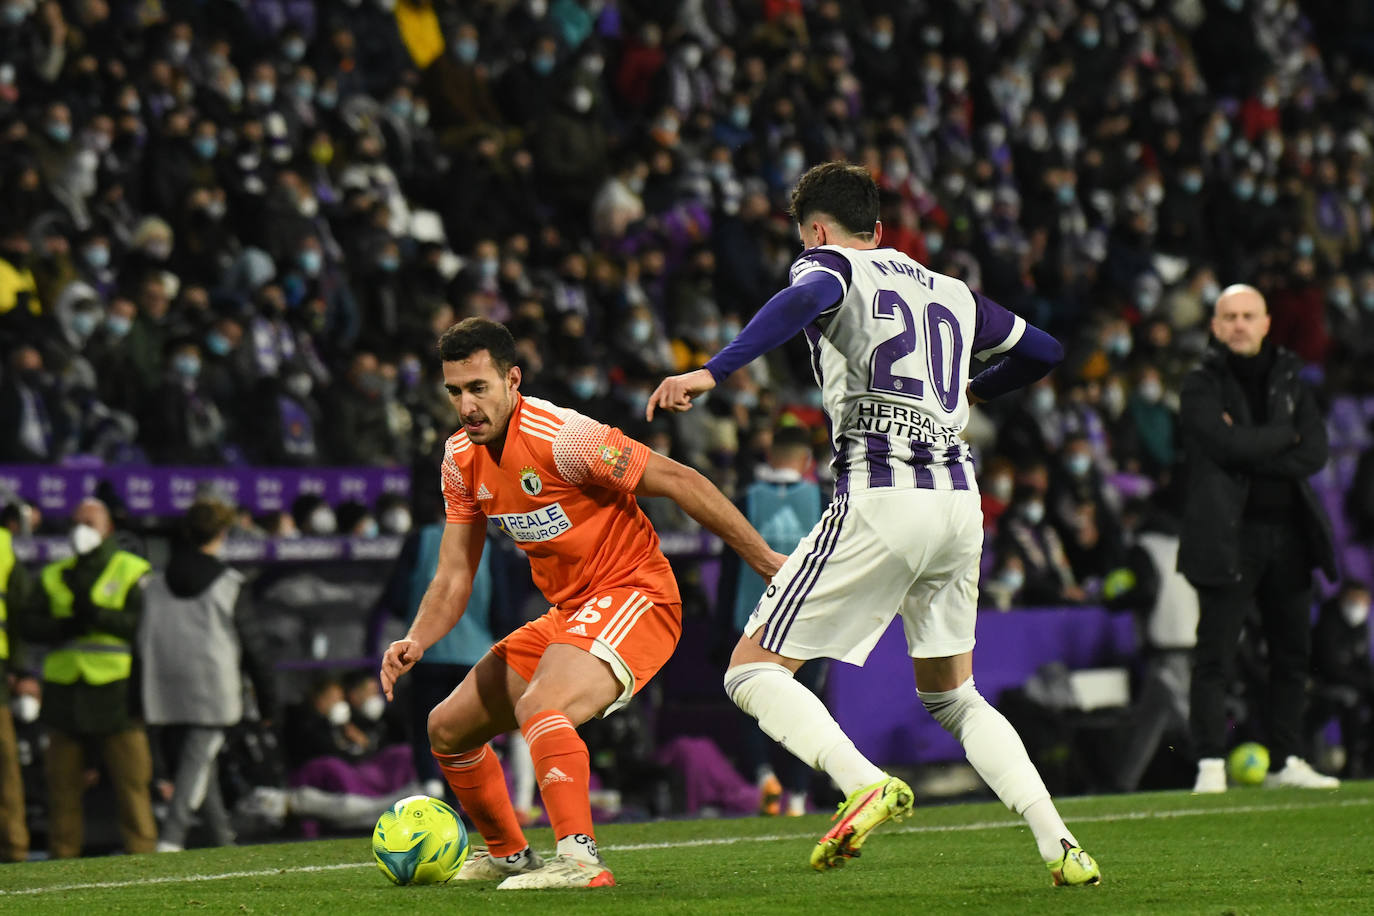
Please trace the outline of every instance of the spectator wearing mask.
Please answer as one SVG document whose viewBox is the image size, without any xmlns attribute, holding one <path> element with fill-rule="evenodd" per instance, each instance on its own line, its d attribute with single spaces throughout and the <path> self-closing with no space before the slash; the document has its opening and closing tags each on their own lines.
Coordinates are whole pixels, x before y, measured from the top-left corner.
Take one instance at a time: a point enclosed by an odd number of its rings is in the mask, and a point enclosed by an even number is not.
<svg viewBox="0 0 1374 916">
<path fill-rule="evenodd" d="M 182 850 L 194 815 L 200 813 L 216 846 L 231 845 L 235 837 L 220 793 L 217 759 L 228 731 L 242 719 L 243 673 L 251 679 L 260 716 L 270 720 L 275 706 L 276 691 L 270 667 L 253 619 L 251 601 L 243 576 L 218 559 L 235 517 L 232 507 L 204 497 L 193 503 L 184 516 L 182 537 L 174 547 L 166 571 L 149 575 L 144 591 L 144 611 L 138 633 L 144 714 L 149 725 L 162 726 L 176 744 L 173 794 L 157 846 L 162 853 Z"/>
<path fill-rule="evenodd" d="M 1346 762 L 1341 775 L 1355 779 L 1367 777 L 1371 766 L 1371 730 L 1374 719 L 1374 669 L 1371 665 L 1368 618 L 1371 598 L 1369 586 L 1357 580 L 1346 580 L 1338 593 L 1322 605 L 1313 633 L 1312 672 L 1312 703 L 1308 715 L 1308 732 L 1319 734 L 1333 717 L 1339 721 Z"/>
<path fill-rule="evenodd" d="M 42 719 L 49 739 L 45 759 L 49 807 L 49 852 L 54 859 L 79 856 L 83 841 L 82 798 L 87 787 L 85 756 L 87 746 L 98 746 L 115 791 L 125 851 L 132 854 L 154 851 L 157 840 L 149 792 L 153 768 L 146 731 L 135 715 L 131 696 L 132 644 L 144 606 L 142 580 L 150 569 L 148 561 L 117 546 L 110 509 L 100 499 L 86 498 L 76 507 L 70 537 L 74 555 L 45 565 L 40 575 L 40 586 L 24 615 L 24 636 L 53 647 L 44 660 Z"/>
<path fill-rule="evenodd" d="M 222 461 L 227 440 L 227 423 L 219 407 L 204 388 L 201 378 L 202 364 L 199 345 L 193 339 L 186 338 L 171 342 L 168 348 L 167 375 L 144 416 L 145 441 L 152 459 L 160 463 L 190 465 L 218 464 Z"/>
<path fill-rule="evenodd" d="M 1067 558 L 1062 541 L 1046 517 L 1044 492 L 1040 489 L 1022 486 L 1016 490 L 1012 503 L 1000 522 L 996 553 L 998 557 L 1015 556 L 1020 559 L 1025 581 L 1020 591 L 1021 598 L 1028 604 L 1041 606 L 1081 603 L 1087 596 L 1079 586 Z"/>
<path fill-rule="evenodd" d="M 376 354 L 360 350 L 354 356 L 343 384 L 334 386 L 324 407 L 329 437 L 329 463 L 343 465 L 390 465 L 397 460 L 397 445 L 388 422 L 388 405 L 395 393 L 389 393 Z"/>
<path fill-rule="evenodd" d="M 23 722 L 31 721 L 38 711 L 38 684 L 26 674 L 19 633 L 23 628 L 20 618 L 32 599 L 33 583 L 25 567 L 18 561 L 13 548 L 11 528 L 0 526 L 0 861 L 15 862 L 27 860 L 30 836 L 28 831 L 19 752 L 15 729 L 15 718 Z M 13 715 L 11 711 L 11 684 L 13 688 Z"/>
<path fill-rule="evenodd" d="M 50 375 L 44 371 L 43 357 L 36 347 L 24 345 L 11 352 L 4 379 L 0 384 L 0 427 L 8 431 L 0 440 L 0 461 L 15 463 L 50 463 L 58 460 L 65 431 L 64 415 L 60 407 L 58 393 Z"/>
</svg>

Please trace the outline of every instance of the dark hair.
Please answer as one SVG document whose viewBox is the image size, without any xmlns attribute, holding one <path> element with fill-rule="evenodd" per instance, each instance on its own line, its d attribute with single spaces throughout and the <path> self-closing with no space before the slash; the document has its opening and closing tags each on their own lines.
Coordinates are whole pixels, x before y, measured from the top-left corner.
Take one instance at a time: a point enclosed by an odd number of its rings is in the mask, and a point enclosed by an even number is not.
<svg viewBox="0 0 1374 916">
<path fill-rule="evenodd" d="M 848 233 L 857 237 L 871 236 L 879 216 L 879 191 L 869 171 L 862 167 L 833 160 L 811 168 L 802 176 L 792 193 L 789 213 L 797 223 L 804 225 L 815 213 L 822 213 L 832 218 Z"/>
<path fill-rule="evenodd" d="M 438 349 L 443 362 L 466 360 L 481 349 L 487 351 L 496 367 L 503 374 L 517 363 L 517 354 L 513 336 L 503 324 L 482 317 L 468 317 L 449 327 L 439 338 Z"/>
<path fill-rule="evenodd" d="M 194 547 L 203 547 L 228 530 L 235 521 L 235 510 L 226 503 L 210 499 L 198 499 L 188 508 L 183 525 L 185 536 Z"/>
</svg>

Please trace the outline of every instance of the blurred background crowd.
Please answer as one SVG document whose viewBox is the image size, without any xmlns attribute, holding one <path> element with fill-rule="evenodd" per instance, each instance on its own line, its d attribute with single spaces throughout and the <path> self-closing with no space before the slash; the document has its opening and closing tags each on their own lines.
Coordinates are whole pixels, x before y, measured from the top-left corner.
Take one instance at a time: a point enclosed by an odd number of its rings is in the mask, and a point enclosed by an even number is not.
<svg viewBox="0 0 1374 916">
<path fill-rule="evenodd" d="M 702 470 L 733 497 L 757 477 L 780 426 L 805 430 L 817 460 L 804 473 L 827 484 L 829 447 L 804 344 L 799 339 L 727 380 L 700 410 L 644 424 L 646 398 L 662 376 L 701 365 L 781 286 L 800 245 L 784 210 L 792 184 L 810 164 L 834 158 L 867 164 L 881 186 L 884 242 L 980 291 L 1060 338 L 1068 358 L 1052 377 L 976 412 L 967 432 L 978 462 L 989 544 L 982 601 L 998 608 L 1108 602 L 1140 526 L 1175 493 L 1177 385 L 1206 347 L 1211 304 L 1224 284 L 1249 281 L 1268 297 L 1275 342 L 1295 350 L 1325 399 L 1374 394 L 1374 7 L 1339 0 L 571 0 L 0 0 L 0 430 L 0 463 L 413 467 L 417 489 L 433 486 L 443 439 L 459 424 L 442 388 L 433 340 L 456 319 L 477 314 L 509 323 L 523 357 L 524 389 L 605 421 Z M 339 512 L 315 499 L 271 519 L 240 518 L 255 533 L 400 533 L 433 517 L 395 500 Z M 1353 473 L 1370 407 L 1352 401 L 1341 491 L 1366 492 L 1353 533 L 1374 531 L 1374 467 Z M 689 518 L 651 505 L 661 531 L 692 530 Z M 337 683 L 319 692 L 321 713 L 337 703 Z"/>
</svg>

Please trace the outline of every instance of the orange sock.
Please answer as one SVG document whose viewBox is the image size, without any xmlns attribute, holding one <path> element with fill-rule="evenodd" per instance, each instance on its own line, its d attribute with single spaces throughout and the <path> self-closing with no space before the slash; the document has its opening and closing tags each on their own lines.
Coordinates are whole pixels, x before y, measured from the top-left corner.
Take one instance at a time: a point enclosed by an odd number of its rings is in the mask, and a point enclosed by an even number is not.
<svg viewBox="0 0 1374 916">
<path fill-rule="evenodd" d="M 449 755 L 432 752 L 463 810 L 472 820 L 493 856 L 506 856 L 521 852 L 528 844 L 516 817 L 507 789 L 501 764 L 489 744 L 476 750 L 461 754 Z"/>
<path fill-rule="evenodd" d="M 529 746 L 540 791 L 557 840 L 577 833 L 595 839 L 589 799 L 590 767 L 587 747 L 568 718 L 558 711 L 548 710 L 536 714 L 522 724 L 522 731 Z"/>
</svg>

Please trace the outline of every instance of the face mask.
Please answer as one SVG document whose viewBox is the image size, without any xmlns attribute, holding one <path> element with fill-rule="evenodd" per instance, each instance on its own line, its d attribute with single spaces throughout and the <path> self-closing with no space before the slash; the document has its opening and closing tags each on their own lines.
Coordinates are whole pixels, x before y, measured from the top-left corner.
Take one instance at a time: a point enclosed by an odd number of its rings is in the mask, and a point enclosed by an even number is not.
<svg viewBox="0 0 1374 916">
<path fill-rule="evenodd" d="M 1195 194 L 1199 192 L 1203 184 L 1203 178 L 1200 173 L 1190 172 L 1183 175 L 1180 182 L 1183 189 L 1190 194 Z"/>
<path fill-rule="evenodd" d="M 400 264 L 398 256 L 392 255 L 385 255 L 378 259 L 377 265 L 380 270 L 385 273 L 395 273 L 399 268 Z"/>
<path fill-rule="evenodd" d="M 1019 591 L 1024 586 L 1024 574 L 1021 570 L 1009 569 L 1003 572 L 999 577 L 999 581 L 1006 590 L 1012 593 Z"/>
<path fill-rule="evenodd" d="M 102 270 L 109 265 L 110 257 L 110 251 L 108 247 L 102 246 L 89 246 L 83 250 L 83 256 L 87 264 L 92 268 L 96 270 Z"/>
<path fill-rule="evenodd" d="M 803 168 L 805 164 L 804 156 L 800 151 L 790 150 L 783 153 L 780 164 L 784 174 L 794 174 L 800 172 Z"/>
<path fill-rule="evenodd" d="M 499 261 L 495 258 L 488 257 L 479 259 L 477 267 L 479 276 L 488 280 L 494 278 L 499 271 Z"/>
<path fill-rule="evenodd" d="M 315 87 L 311 82 L 304 80 L 299 80 L 292 83 L 291 88 L 292 94 L 299 102 L 307 104 L 311 101 L 315 94 Z"/>
<path fill-rule="evenodd" d="M 232 348 L 230 340 L 223 334 L 217 331 L 211 331 L 205 338 L 206 349 L 210 351 L 214 355 L 222 357 L 228 355 Z"/>
<path fill-rule="evenodd" d="M 570 389 L 577 398 L 581 400 L 588 400 L 595 396 L 599 387 L 598 381 L 595 377 L 583 376 L 574 378 L 570 381 L 569 385 Z"/>
<path fill-rule="evenodd" d="M 1363 309 L 1367 311 L 1374 311 L 1374 289 L 1362 291 L 1360 298 L 1360 304 Z"/>
<path fill-rule="evenodd" d="M 361 528 L 358 533 L 359 537 L 371 539 L 378 537 L 380 530 L 378 523 L 375 519 L 367 518 L 363 523 Z"/>
<path fill-rule="evenodd" d="M 399 119 L 403 121 L 409 120 L 413 113 L 413 103 L 409 98 L 403 97 L 398 97 L 391 100 L 388 106 L 389 110 Z"/>
<path fill-rule="evenodd" d="M 1065 150 L 1072 152 L 1078 148 L 1080 137 L 1079 130 L 1077 124 L 1067 124 L 1059 126 L 1056 130 L 1056 140 L 1059 146 Z"/>
<path fill-rule="evenodd" d="M 744 106 L 736 106 L 732 109 L 731 116 L 731 121 L 737 128 L 742 129 L 746 128 L 750 122 L 750 111 L 748 107 Z"/>
<path fill-rule="evenodd" d="M 1329 154 L 1334 147 L 1334 136 L 1327 133 L 1317 134 L 1314 141 L 1316 151 L 1323 156 Z"/>
<path fill-rule="evenodd" d="M 1120 386 L 1111 386 L 1104 390 L 1102 396 L 1102 404 L 1107 413 L 1114 417 L 1120 415 L 1125 405 L 1125 392 Z"/>
<path fill-rule="evenodd" d="M 111 315 L 106 318 L 105 324 L 105 328 L 112 338 L 119 339 L 127 335 L 131 328 L 132 323 L 130 319 L 124 316 L 118 315 Z"/>
<path fill-rule="evenodd" d="M 942 234 L 935 232 L 928 232 L 925 237 L 927 250 L 931 256 L 937 255 L 942 251 L 944 242 Z"/>
<path fill-rule="evenodd" d="M 717 161 L 710 164 L 708 171 L 712 179 L 718 183 L 723 184 L 727 182 L 730 178 L 732 173 L 732 169 L 729 163 Z"/>
<path fill-rule="evenodd" d="M 27 9 L 24 5 L 11 4 L 4 7 L 3 12 L 4 20 L 8 25 L 15 26 L 23 22 L 27 14 Z"/>
<path fill-rule="evenodd" d="M 1243 201 L 1247 201 L 1252 198 L 1255 190 L 1253 183 L 1245 180 L 1241 180 L 1234 183 L 1233 187 L 1233 191 L 1236 197 Z"/>
<path fill-rule="evenodd" d="M 313 381 L 310 375 L 306 373 L 294 373 L 285 379 L 284 386 L 287 392 L 294 397 L 301 399 L 308 397 L 313 387 Z"/>
<path fill-rule="evenodd" d="M 1063 95 L 1065 88 L 1063 81 L 1056 79 L 1048 80 L 1042 85 L 1042 92 L 1049 101 L 1058 101 Z"/>
<path fill-rule="evenodd" d="M 405 534 L 411 529 L 412 519 L 409 511 L 401 506 L 386 511 L 382 517 L 382 527 L 391 534 Z"/>
<path fill-rule="evenodd" d="M 1076 185 L 1068 183 L 1061 183 L 1056 189 L 1056 197 L 1060 204 L 1066 206 L 1074 202 L 1076 198 Z"/>
<path fill-rule="evenodd" d="M 1076 478 L 1082 478 L 1087 474 L 1091 466 L 1091 456 L 1081 453 L 1076 453 L 1071 455 L 1067 458 L 1065 463 L 1066 469 L 1070 475 Z"/>
<path fill-rule="evenodd" d="M 283 53 L 286 59 L 294 63 L 300 61 L 305 56 L 306 46 L 304 41 L 298 39 L 294 39 L 286 42 L 283 46 Z"/>
<path fill-rule="evenodd" d="M 98 322 L 97 314 L 86 311 L 79 311 L 72 314 L 70 322 L 71 330 L 80 338 L 87 338 L 95 329 Z"/>
<path fill-rule="evenodd" d="M 261 105 L 267 106 L 271 105 L 275 98 L 275 85 L 267 82 L 258 82 L 253 85 L 252 91 L 254 100 Z"/>
<path fill-rule="evenodd" d="M 318 251 L 312 249 L 301 252 L 298 257 L 298 261 L 303 271 L 309 276 L 313 277 L 318 275 L 322 266 L 322 254 Z"/>
<path fill-rule="evenodd" d="M 327 110 L 332 110 L 337 106 L 338 100 L 338 94 L 336 90 L 328 89 L 323 89 L 318 91 L 315 101 L 321 108 Z"/>
<path fill-rule="evenodd" d="M 1329 294 L 1329 299 L 1333 306 L 1342 310 L 1348 310 L 1353 303 L 1353 296 L 1350 290 L 1342 287 L 1342 288 L 1333 289 Z"/>
<path fill-rule="evenodd" d="M 46 130 L 49 137 L 55 142 L 59 144 L 65 144 L 70 140 L 72 131 L 70 124 L 63 122 L 52 122 L 47 125 Z"/>
<path fill-rule="evenodd" d="M 1129 334 L 1115 334 L 1107 342 L 1106 347 L 1107 351 L 1113 356 L 1122 357 L 1128 356 L 1132 349 L 1132 340 Z"/>
<path fill-rule="evenodd" d="M 200 374 L 201 364 L 198 357 L 190 354 L 182 354 L 173 359 L 173 368 L 176 373 L 186 379 L 194 379 Z"/>
<path fill-rule="evenodd" d="M 571 107 L 579 114 L 584 114 L 589 111 L 594 100 L 591 90 L 585 87 L 577 87 L 572 92 L 569 98 Z"/>
<path fill-rule="evenodd" d="M 39 715 L 41 704 L 38 698 L 28 694 L 16 696 L 11 704 L 13 715 L 18 722 L 26 724 L 36 721 Z"/>
<path fill-rule="evenodd" d="M 583 59 L 581 63 L 582 69 L 587 73 L 593 76 L 599 75 L 604 70 L 604 59 L 598 55 L 592 55 Z"/>
<path fill-rule="evenodd" d="M 1357 627 L 1365 623 L 1368 618 L 1370 608 L 1368 603 L 1361 601 L 1346 601 L 1341 604 L 1341 615 L 1349 627 Z"/>
<path fill-rule="evenodd" d="M 629 327 L 630 336 L 633 342 L 638 344 L 642 344 L 648 341 L 652 332 L 652 323 L 645 320 L 638 320 L 631 323 Z"/>
<path fill-rule="evenodd" d="M 553 72 L 556 62 L 554 57 L 547 55 L 537 55 L 531 59 L 531 66 L 535 73 L 541 76 L 547 76 Z"/>
<path fill-rule="evenodd" d="M 1041 414 L 1047 413 L 1054 408 L 1056 399 L 1054 390 L 1047 387 L 1035 388 L 1030 397 L 1030 405 L 1033 412 Z"/>
<path fill-rule="evenodd" d="M 79 523 L 73 527 L 70 533 L 70 542 L 75 553 L 79 555 L 85 555 L 96 549 L 103 542 L 103 538 L 97 529 L 89 525 Z"/>
<path fill-rule="evenodd" d="M 991 481 L 989 487 L 990 494 L 1004 503 L 1010 500 L 1014 487 L 1013 480 L 1007 476 L 998 476 Z"/>
<path fill-rule="evenodd" d="M 333 534 L 337 529 L 337 522 L 333 510 L 327 506 L 321 506 L 313 511 L 309 517 L 309 524 L 311 532 L 315 534 L 326 535 Z"/>
<path fill-rule="evenodd" d="M 1148 403 L 1153 404 L 1158 403 L 1162 396 L 1162 384 L 1156 380 L 1148 380 L 1141 382 L 1138 388 L 1138 392 L 1142 400 Z"/>
<path fill-rule="evenodd" d="M 1021 510 L 1022 517 L 1031 525 L 1037 525 L 1044 519 L 1044 505 L 1040 502 L 1030 502 L 1023 504 Z"/>
<path fill-rule="evenodd" d="M 146 243 L 143 247 L 143 251 L 152 259 L 158 261 L 164 261 L 170 256 L 172 248 L 172 243 L 164 239 L 155 239 Z"/>
<path fill-rule="evenodd" d="M 956 71 L 948 75 L 948 87 L 952 92 L 957 93 L 963 92 L 967 85 L 967 75 L 962 71 Z"/>
<path fill-rule="evenodd" d="M 1304 235 L 1298 237 L 1295 242 L 1295 250 L 1298 256 L 1304 258 L 1311 257 L 1315 250 L 1314 241 L 1310 236 Z"/>
<path fill-rule="evenodd" d="M 689 45 L 683 49 L 681 57 L 682 62 L 686 68 L 694 70 L 700 66 L 702 59 L 702 51 L 700 47 L 695 45 Z"/>
<path fill-rule="evenodd" d="M 884 171 L 887 176 L 893 183 L 900 184 L 904 182 L 909 176 L 910 172 L 908 164 L 902 160 L 894 160 L 884 166 Z"/>
<path fill-rule="evenodd" d="M 374 694 L 365 699 L 360 706 L 359 711 L 362 717 L 370 721 L 377 721 L 384 713 L 386 704 L 385 699 L 381 694 Z"/>
<path fill-rule="evenodd" d="M 454 49 L 455 56 L 464 64 L 471 65 L 476 59 L 478 52 L 478 47 L 477 42 L 471 39 L 461 39 L 455 42 Z"/>
<path fill-rule="evenodd" d="M 1084 30 L 1079 33 L 1079 40 L 1085 48 L 1092 49 L 1096 48 L 1100 42 L 1100 33 L 1093 30 Z"/>
<path fill-rule="evenodd" d="M 1047 127 L 1041 124 L 1037 124 L 1027 129 L 1027 142 L 1034 149 L 1041 150 L 1049 144 L 1049 131 Z"/>
<path fill-rule="evenodd" d="M 893 33 L 885 31 L 872 33 L 872 43 L 875 48 L 880 51 L 886 51 L 893 45 Z"/>
<path fill-rule="evenodd" d="M 193 147 L 198 156 L 203 160 L 210 160 L 216 155 L 218 148 L 218 144 L 216 138 L 202 135 L 194 138 L 192 142 Z"/>
<path fill-rule="evenodd" d="M 328 714 L 328 719 L 331 725 L 338 726 L 346 725 L 350 721 L 351 715 L 350 705 L 344 700 L 339 700 L 330 707 Z"/>
</svg>

